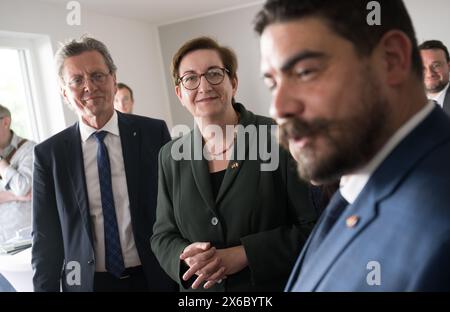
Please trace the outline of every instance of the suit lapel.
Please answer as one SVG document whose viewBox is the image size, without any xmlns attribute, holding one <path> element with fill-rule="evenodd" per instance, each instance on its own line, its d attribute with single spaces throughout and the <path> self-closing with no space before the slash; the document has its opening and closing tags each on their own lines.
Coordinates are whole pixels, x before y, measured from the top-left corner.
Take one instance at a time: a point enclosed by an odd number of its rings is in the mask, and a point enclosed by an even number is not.
<svg viewBox="0 0 450 312">
<path fill-rule="evenodd" d="M 378 204 L 391 195 L 406 175 L 424 155 L 431 153 L 435 147 L 450 139 L 450 122 L 440 108 L 435 107 L 428 117 L 421 123 L 402 141 L 398 145 L 376 170 L 354 203 L 348 207 L 337 221 L 313 257 L 313 261 L 309 261 L 302 270 L 298 291 L 315 291 L 332 265 L 358 235 L 376 219 Z M 353 215 L 360 217 L 358 223 L 353 227 L 346 227 L 346 219 Z"/>
<path fill-rule="evenodd" d="M 447 90 L 444 100 L 443 104 L 443 108 L 445 112 L 449 115 L 450 115 L 450 86 Z"/>
<path fill-rule="evenodd" d="M 203 154 L 203 150 L 202 137 L 198 127 L 194 127 L 194 129 L 191 133 L 191 146 L 193 147 L 191 151 L 191 156 L 193 160 L 191 164 L 195 182 L 202 197 L 210 209 L 214 210 L 215 204 L 219 203 L 224 198 L 231 187 L 234 181 L 239 174 L 246 158 L 248 160 L 249 146 L 253 144 L 257 145 L 257 137 L 246 138 L 244 130 L 248 125 L 255 125 L 255 116 L 246 110 L 243 105 L 236 103 L 234 107 L 240 115 L 240 120 L 239 124 L 241 125 L 238 129 L 237 137 L 235 140 L 235 147 L 239 145 L 239 149 L 234 148 L 233 153 L 233 159 L 229 161 L 227 169 L 216 199 L 214 200 L 211 187 L 211 183 L 207 160 L 204 159 Z M 255 174 L 259 174 L 259 170 L 253 170 Z M 255 146 L 255 151 L 257 147 Z"/>
<path fill-rule="evenodd" d="M 216 203 L 219 203 L 225 196 L 233 184 L 234 181 L 239 174 L 246 160 L 250 160 L 249 154 L 250 146 L 252 147 L 252 151 L 257 151 L 258 145 L 259 129 L 256 124 L 256 120 L 255 116 L 246 110 L 244 106 L 236 102 L 234 105 L 235 110 L 239 113 L 240 117 L 239 123 L 237 127 L 237 133 L 234 144 L 233 157 L 229 162 L 225 175 L 216 199 Z M 253 162 L 248 162 L 246 170 L 251 171 L 253 175 L 260 174 L 259 168 L 251 169 L 252 165 L 256 166 L 260 164 L 256 160 Z M 245 128 L 250 125 L 256 127 L 256 136 L 252 135 L 246 136 Z M 258 158 L 257 154 L 255 158 Z"/>
<path fill-rule="evenodd" d="M 68 160 L 67 164 L 69 172 L 70 182 L 72 186 L 80 213 L 85 229 L 88 234 L 91 245 L 93 248 L 93 241 L 90 216 L 89 205 L 87 195 L 84 162 L 83 154 L 81 144 L 81 139 L 78 124 L 77 122 L 75 125 L 70 128 L 69 133 L 65 140 L 65 149 L 66 159 Z"/>
<path fill-rule="evenodd" d="M 237 142 L 239 139 L 235 139 L 234 145 L 235 147 L 233 151 L 233 158 L 229 161 L 224 178 L 221 185 L 216 199 L 216 203 L 219 203 L 223 198 L 233 184 L 234 181 L 238 175 L 244 163 L 244 159 L 248 159 L 248 152 L 249 148 L 247 143 L 241 144 L 241 142 Z M 245 157 L 238 157 L 238 152 L 236 148 L 238 145 L 240 149 L 241 148 L 245 149 Z M 255 174 L 259 173 L 259 171 L 254 171 Z M 240 136 L 238 133 L 237 137 L 239 138 Z"/>
<path fill-rule="evenodd" d="M 141 135 L 139 130 L 129 119 L 124 117 L 121 113 L 118 112 L 118 122 L 121 141 L 122 151 L 127 184 L 128 194 L 130 205 L 130 213 L 133 221 L 134 219 L 134 215 L 136 211 L 140 207 L 139 198 L 139 179 L 140 147 Z"/>
<path fill-rule="evenodd" d="M 198 127 L 194 127 L 194 129 L 191 133 L 191 157 L 192 161 L 190 161 L 192 173 L 198 190 L 206 204 L 208 208 L 214 211 L 214 201 L 211 186 L 211 180 L 210 178 L 207 160 L 204 159 L 203 154 L 203 150 L 202 137 Z"/>
<path fill-rule="evenodd" d="M 360 232 L 372 222 L 373 222 L 376 216 L 376 202 L 373 198 L 369 199 L 365 194 L 360 194 L 357 201 L 346 210 L 337 221 L 317 250 L 314 256 L 314 261 L 307 261 L 306 266 L 302 268 L 300 290 L 303 291 L 314 291 L 330 268 L 340 255 L 351 242 L 351 241 L 357 237 Z M 355 227 L 346 227 L 346 219 L 353 215 L 358 216 L 359 220 Z M 364 193 L 371 193 L 369 191 Z"/>
</svg>

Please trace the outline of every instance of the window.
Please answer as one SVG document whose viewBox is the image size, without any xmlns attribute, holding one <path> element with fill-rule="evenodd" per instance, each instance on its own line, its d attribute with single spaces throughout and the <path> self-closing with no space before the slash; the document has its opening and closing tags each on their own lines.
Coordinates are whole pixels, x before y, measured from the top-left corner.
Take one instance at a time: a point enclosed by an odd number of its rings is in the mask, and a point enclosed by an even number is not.
<svg viewBox="0 0 450 312">
<path fill-rule="evenodd" d="M 37 121 L 35 117 L 33 98 L 31 94 L 30 79 L 27 56 L 26 50 L 10 49 L 0 48 L 0 68 L 2 68 L 2 73 L 0 76 L 0 104 L 6 107 L 11 111 L 12 117 L 12 124 L 11 128 L 20 136 L 39 142 L 39 134 L 37 128 Z"/>
<path fill-rule="evenodd" d="M 53 51 L 51 42 L 49 37 L 45 35 L 30 34 L 0 31 L 0 103 L 11 111 L 12 117 L 12 129 L 20 136 L 39 142 L 62 130 L 66 127 L 62 100 L 59 94 L 57 77 L 53 61 Z"/>
</svg>

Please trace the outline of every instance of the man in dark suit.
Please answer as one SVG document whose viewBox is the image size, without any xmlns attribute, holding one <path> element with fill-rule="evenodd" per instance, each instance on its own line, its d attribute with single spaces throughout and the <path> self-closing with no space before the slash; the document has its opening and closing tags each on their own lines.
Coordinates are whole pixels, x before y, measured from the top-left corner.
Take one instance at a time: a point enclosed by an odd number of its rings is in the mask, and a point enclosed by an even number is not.
<svg viewBox="0 0 450 312">
<path fill-rule="evenodd" d="M 447 48 L 441 41 L 435 40 L 430 40 L 422 43 L 419 47 L 423 64 L 424 74 L 424 81 L 426 93 L 428 98 L 437 102 L 444 110 L 448 114 L 450 114 L 450 90 L 449 86 L 450 62 L 450 56 Z"/>
<path fill-rule="evenodd" d="M 370 11 L 367 0 L 268 0 L 257 17 L 255 29 L 261 34 L 261 68 L 267 84 L 273 95 L 271 111 L 280 125 L 281 143 L 289 149 L 298 163 L 298 172 L 305 179 L 319 184 L 340 180 L 340 185 L 318 222 L 299 257 L 286 287 L 286 291 L 450 291 L 450 285 L 450 125 L 450 118 L 431 101 L 427 101 L 423 86 L 422 65 L 411 20 L 402 0 L 380 0 L 374 11 Z M 381 26 L 377 24 L 373 14 L 381 16 Z"/>
<path fill-rule="evenodd" d="M 75 111 L 80 119 L 77 123 L 36 146 L 33 175 L 33 234 L 32 263 L 34 271 L 33 283 L 36 291 L 72 291 L 168 291 L 176 288 L 160 267 L 150 248 L 150 239 L 154 222 L 157 191 L 157 157 L 159 150 L 170 138 L 165 121 L 115 112 L 113 103 L 116 90 L 116 67 L 105 45 L 99 41 L 92 38 L 84 37 L 77 41 L 73 40 L 60 48 L 56 55 L 62 94 L 66 101 Z"/>
</svg>

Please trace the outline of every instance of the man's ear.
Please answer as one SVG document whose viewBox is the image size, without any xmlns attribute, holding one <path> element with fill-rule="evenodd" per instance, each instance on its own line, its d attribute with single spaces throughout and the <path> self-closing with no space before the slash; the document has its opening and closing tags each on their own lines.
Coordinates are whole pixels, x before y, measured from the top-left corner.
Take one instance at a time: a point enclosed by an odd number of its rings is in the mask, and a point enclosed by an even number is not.
<svg viewBox="0 0 450 312">
<path fill-rule="evenodd" d="M 111 74 L 114 82 L 114 87 L 115 89 L 114 94 L 116 94 L 118 90 L 117 86 L 116 73 L 113 73 Z"/>
<path fill-rule="evenodd" d="M 11 118 L 10 116 L 6 116 L 1 120 L 3 121 L 3 125 L 7 128 L 10 128 L 11 122 Z"/>
<path fill-rule="evenodd" d="M 393 86 L 400 84 L 405 80 L 406 80 L 412 70 L 412 43 L 408 36 L 404 32 L 397 30 L 392 30 L 384 34 L 379 43 L 378 47 L 380 50 L 385 72 L 387 84 Z"/>
<path fill-rule="evenodd" d="M 60 86 L 60 93 L 61 95 L 64 99 L 67 105 L 68 103 L 70 106 L 70 102 L 67 95 L 67 91 L 65 87 L 64 86 Z"/>
</svg>

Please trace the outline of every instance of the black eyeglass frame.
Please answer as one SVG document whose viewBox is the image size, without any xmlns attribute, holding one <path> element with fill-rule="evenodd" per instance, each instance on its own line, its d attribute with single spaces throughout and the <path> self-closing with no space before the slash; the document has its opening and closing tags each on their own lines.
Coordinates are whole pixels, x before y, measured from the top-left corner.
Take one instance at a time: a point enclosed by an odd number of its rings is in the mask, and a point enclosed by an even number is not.
<svg viewBox="0 0 450 312">
<path fill-rule="evenodd" d="M 190 72 L 185 74 L 177 79 L 177 85 L 181 84 L 186 89 L 192 91 L 192 90 L 196 90 L 200 85 L 202 76 L 204 76 L 208 83 L 212 85 L 218 85 L 222 83 L 224 81 L 225 77 L 225 73 L 230 75 L 230 71 L 226 68 L 218 67 L 212 67 L 205 72 L 201 74 L 193 73 Z M 215 69 L 219 69 L 221 70 L 223 75 L 221 81 L 219 82 L 213 83 L 209 81 L 206 75 L 210 70 L 214 70 Z M 194 88 L 190 88 L 186 87 L 182 79 L 188 75 L 197 75 L 198 77 L 198 83 L 196 87 Z"/>
</svg>

